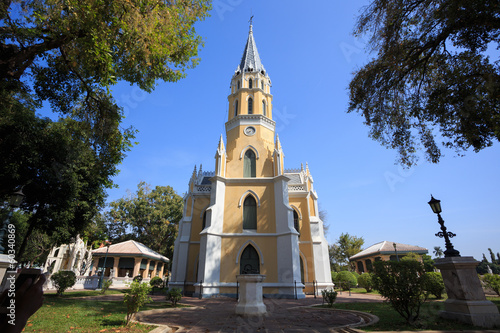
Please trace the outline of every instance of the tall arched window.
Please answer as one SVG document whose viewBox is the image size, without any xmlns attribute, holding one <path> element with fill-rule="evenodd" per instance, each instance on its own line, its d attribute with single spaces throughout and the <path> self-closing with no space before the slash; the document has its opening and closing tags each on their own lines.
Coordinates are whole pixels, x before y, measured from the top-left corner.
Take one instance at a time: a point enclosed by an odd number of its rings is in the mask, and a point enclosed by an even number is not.
<svg viewBox="0 0 500 333">
<path fill-rule="evenodd" d="M 293 213 L 293 215 L 294 227 L 296 231 L 300 233 L 299 218 L 298 214 L 294 208 Z"/>
<path fill-rule="evenodd" d="M 261 89 L 264 90 L 264 82 L 265 81 L 261 80 Z"/>
<path fill-rule="evenodd" d="M 240 87 L 240 81 L 237 81 L 237 88 L 239 91 Z"/>
<path fill-rule="evenodd" d="M 237 116 L 238 114 L 238 100 L 236 100 L 235 103 L 234 112 L 234 116 Z"/>
<path fill-rule="evenodd" d="M 248 245 L 243 251 L 240 260 L 240 274 L 260 274 L 260 270 L 259 257 L 258 253 L 252 245 Z"/>
<path fill-rule="evenodd" d="M 246 230 L 256 230 L 257 228 L 257 207 L 256 202 L 253 196 L 252 195 L 248 195 L 245 200 L 243 206 L 243 229 Z"/>
<path fill-rule="evenodd" d="M 256 177 L 256 156 L 253 150 L 252 149 L 248 149 L 245 153 L 244 158 L 244 172 L 243 176 L 246 177 Z"/>
<path fill-rule="evenodd" d="M 266 116 L 267 116 L 266 111 L 266 105 L 264 100 L 262 101 L 262 105 L 263 115 Z"/>
<path fill-rule="evenodd" d="M 206 210 L 203 215 L 202 226 L 202 230 L 204 230 L 206 226 L 206 212 L 207 214 Z"/>
<path fill-rule="evenodd" d="M 305 282 L 304 277 L 304 263 L 302 257 L 299 256 L 300 260 L 300 268 L 301 278 L 301 282 L 303 283 Z"/>
<path fill-rule="evenodd" d="M 253 114 L 253 100 L 254 99 L 250 98 L 248 100 L 248 114 Z"/>
<path fill-rule="evenodd" d="M 249 80 L 249 89 L 252 89 L 253 87 L 253 82 L 251 78 Z"/>
</svg>

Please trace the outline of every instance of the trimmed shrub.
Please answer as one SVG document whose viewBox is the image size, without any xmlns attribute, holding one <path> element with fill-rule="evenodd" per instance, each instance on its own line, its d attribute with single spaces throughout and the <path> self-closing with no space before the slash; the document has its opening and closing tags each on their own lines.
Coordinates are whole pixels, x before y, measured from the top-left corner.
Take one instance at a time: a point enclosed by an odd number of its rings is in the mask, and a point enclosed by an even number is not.
<svg viewBox="0 0 500 333">
<path fill-rule="evenodd" d="M 109 280 L 104 280 L 102 284 L 101 292 L 100 292 L 101 294 L 105 294 L 106 292 L 112 284 L 113 283 L 112 279 L 107 279 Z"/>
<path fill-rule="evenodd" d="M 380 261 L 374 263 L 375 270 L 373 278 L 374 284 L 374 288 L 378 290 L 382 296 L 386 298 L 392 307 L 406 320 L 408 324 L 412 324 L 418 319 L 420 312 L 420 307 L 427 299 L 424 286 L 424 265 L 418 261 L 408 260 L 396 262 L 394 261 Z"/>
<path fill-rule="evenodd" d="M 333 282 L 337 281 L 337 278 L 338 272 L 334 271 L 331 271 L 331 277 Z"/>
<path fill-rule="evenodd" d="M 182 290 L 179 288 L 172 288 L 167 291 L 167 295 L 166 297 L 167 301 L 171 301 L 171 302 L 174 307 L 177 303 L 177 302 L 181 300 L 182 296 Z"/>
<path fill-rule="evenodd" d="M 138 275 L 133 278 L 133 282 L 140 282 L 138 283 L 142 282 L 143 278 L 141 275 Z"/>
<path fill-rule="evenodd" d="M 445 288 L 444 282 L 441 273 L 435 272 L 426 272 L 424 276 L 424 287 L 427 292 L 433 295 L 438 299 L 442 299 L 442 294 Z"/>
<path fill-rule="evenodd" d="M 143 306 L 147 303 L 151 302 L 152 300 L 148 295 L 151 290 L 151 286 L 146 283 L 141 283 L 138 281 L 131 282 L 130 288 L 124 296 L 124 302 L 127 307 L 126 324 L 128 325 L 130 321 L 133 317 L 139 310 Z"/>
<path fill-rule="evenodd" d="M 365 288 L 367 292 L 371 292 L 373 289 L 373 282 L 372 273 L 364 273 L 360 275 L 357 280 L 359 287 L 364 288 Z"/>
<path fill-rule="evenodd" d="M 333 307 L 334 302 L 335 303 L 337 295 L 337 292 L 333 290 L 333 288 L 329 290 L 326 289 L 322 290 L 323 301 L 327 302 L 327 303 L 329 307 Z"/>
<path fill-rule="evenodd" d="M 163 279 L 157 276 L 155 276 L 149 282 L 152 287 L 161 288 L 163 285 Z"/>
<path fill-rule="evenodd" d="M 485 283 L 486 287 L 493 290 L 496 294 L 500 296 L 500 276 L 488 273 L 482 277 L 483 282 Z"/>
<path fill-rule="evenodd" d="M 61 296 L 65 290 L 75 285 L 76 281 L 76 274 L 72 271 L 59 271 L 51 276 L 50 278 L 52 281 L 57 290 L 57 296 Z"/>
<path fill-rule="evenodd" d="M 338 273 L 336 281 L 340 283 L 339 287 L 343 290 L 348 290 L 348 289 L 356 287 L 357 283 L 357 280 L 353 273 L 348 271 L 342 271 Z"/>
</svg>

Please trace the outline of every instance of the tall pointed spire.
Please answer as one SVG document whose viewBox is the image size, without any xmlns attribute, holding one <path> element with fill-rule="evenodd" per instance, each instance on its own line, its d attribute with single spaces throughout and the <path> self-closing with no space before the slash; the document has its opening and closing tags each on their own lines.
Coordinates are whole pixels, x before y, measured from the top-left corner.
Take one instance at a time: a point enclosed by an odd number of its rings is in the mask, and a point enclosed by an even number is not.
<svg viewBox="0 0 500 333">
<path fill-rule="evenodd" d="M 253 31 L 252 18 L 250 21 L 249 33 L 246 45 L 243 54 L 242 58 L 238 67 L 237 71 L 250 72 L 264 72 L 265 74 L 265 69 L 261 62 L 260 58 L 255 41 L 253 35 Z"/>
</svg>

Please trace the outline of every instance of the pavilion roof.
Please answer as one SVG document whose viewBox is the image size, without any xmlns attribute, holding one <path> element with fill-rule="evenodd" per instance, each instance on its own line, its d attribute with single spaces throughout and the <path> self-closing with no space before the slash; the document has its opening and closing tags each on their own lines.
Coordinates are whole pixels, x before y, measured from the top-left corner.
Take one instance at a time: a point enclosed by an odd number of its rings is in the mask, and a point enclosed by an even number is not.
<svg viewBox="0 0 500 333">
<path fill-rule="evenodd" d="M 107 254 L 109 256 L 118 256 L 122 257 L 126 256 L 145 257 L 165 262 L 171 261 L 166 257 L 158 253 L 147 247 L 143 244 L 132 240 L 110 245 L 108 251 L 107 247 L 102 247 L 98 249 L 92 251 L 93 256 L 103 256 Z"/>
</svg>

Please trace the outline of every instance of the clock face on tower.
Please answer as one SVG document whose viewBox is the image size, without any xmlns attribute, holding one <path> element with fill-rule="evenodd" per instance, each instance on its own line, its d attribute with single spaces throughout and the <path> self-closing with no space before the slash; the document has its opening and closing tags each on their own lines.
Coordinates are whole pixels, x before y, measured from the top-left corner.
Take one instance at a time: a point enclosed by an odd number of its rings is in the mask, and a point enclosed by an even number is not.
<svg viewBox="0 0 500 333">
<path fill-rule="evenodd" d="M 256 130 L 254 127 L 250 126 L 249 126 L 244 129 L 244 134 L 248 136 L 251 136 L 255 134 Z"/>
</svg>

